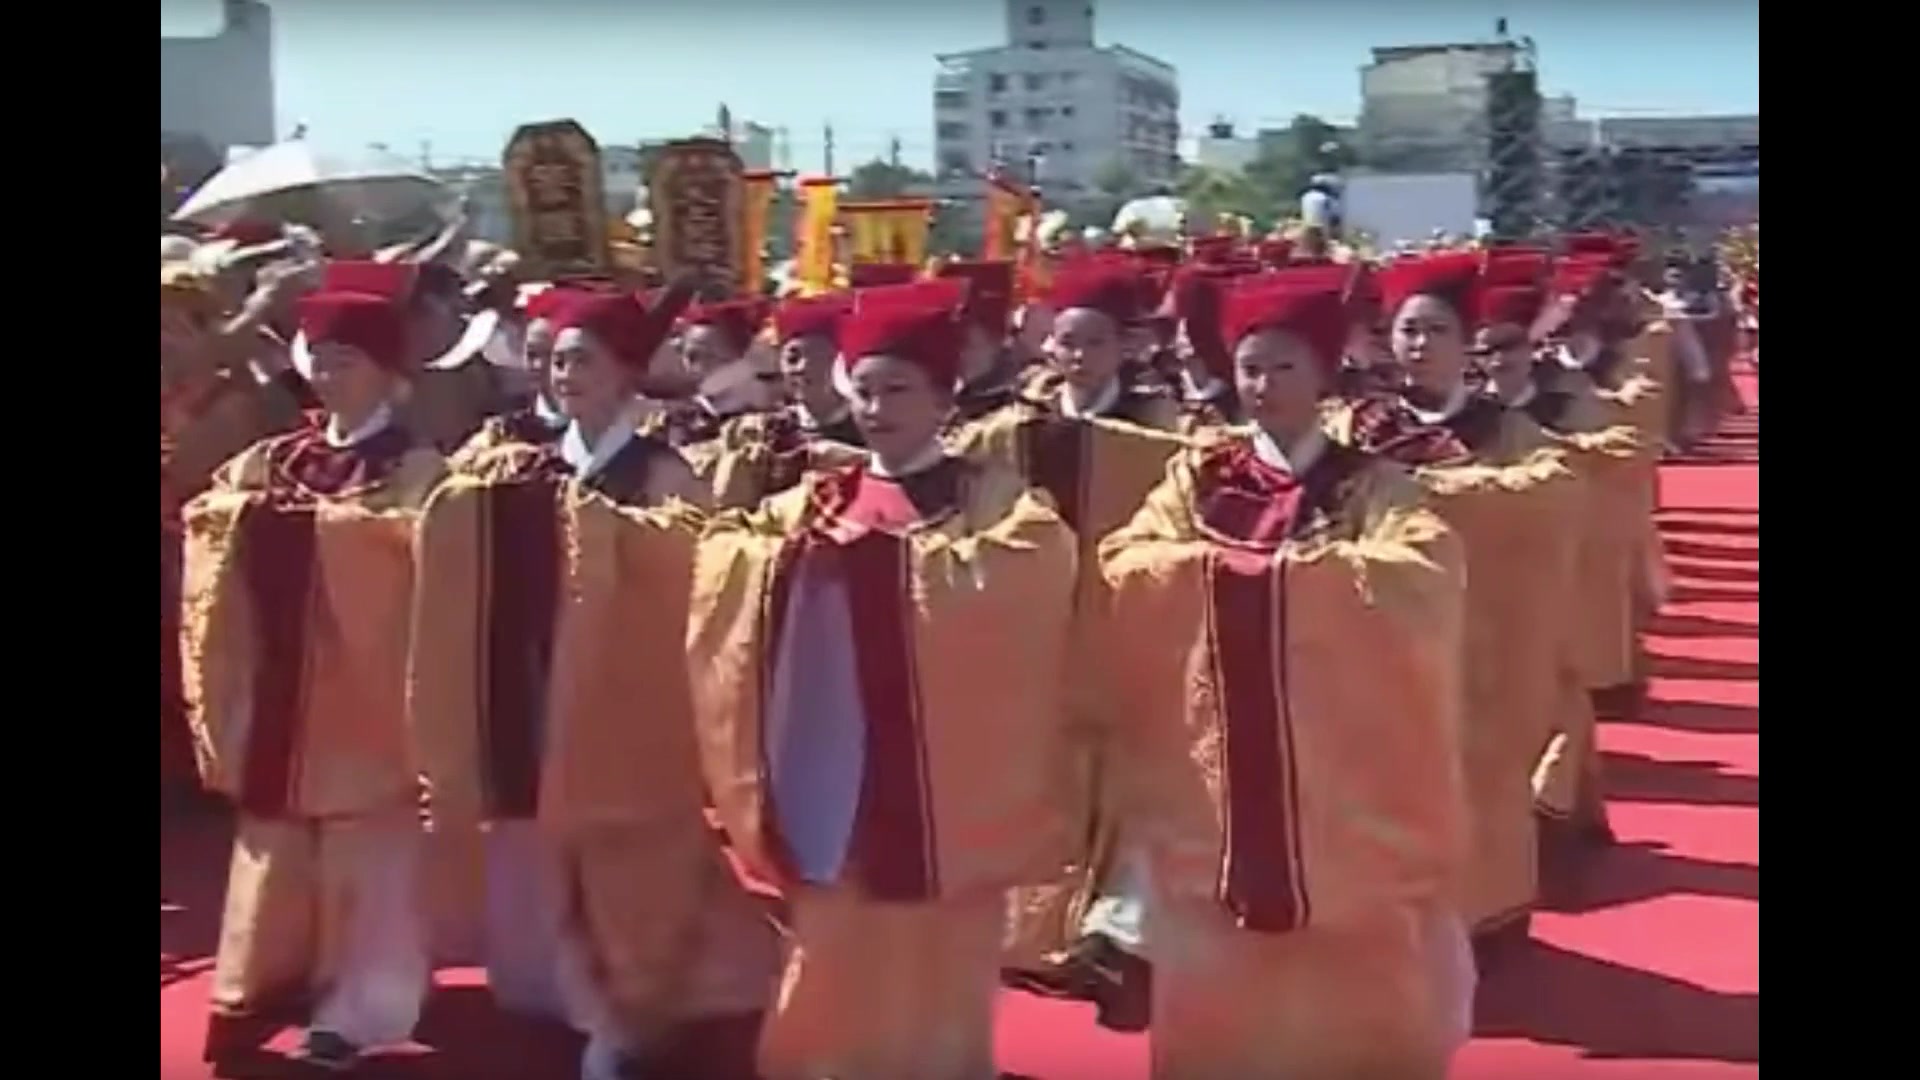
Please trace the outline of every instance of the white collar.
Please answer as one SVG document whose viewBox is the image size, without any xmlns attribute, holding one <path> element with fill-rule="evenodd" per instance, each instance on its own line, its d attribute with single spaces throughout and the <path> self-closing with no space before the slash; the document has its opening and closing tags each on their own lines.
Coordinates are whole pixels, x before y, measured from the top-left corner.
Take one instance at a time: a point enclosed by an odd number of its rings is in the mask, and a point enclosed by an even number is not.
<svg viewBox="0 0 1920 1080">
<path fill-rule="evenodd" d="M 797 415 L 803 427 L 809 430 L 818 431 L 849 419 L 852 408 L 843 402 L 840 408 L 833 414 L 827 417 L 816 416 L 803 402 L 796 402 L 794 406 Z"/>
<path fill-rule="evenodd" d="M 535 396 L 532 410 L 536 416 L 550 427 L 557 430 L 564 427 L 569 423 L 566 415 L 550 402 L 545 394 L 540 393 Z"/>
<path fill-rule="evenodd" d="M 1538 397 L 1538 385 L 1530 380 L 1525 386 L 1512 400 L 1507 403 L 1510 409 L 1523 409 Z"/>
<path fill-rule="evenodd" d="M 1095 396 L 1093 402 L 1089 407 L 1082 409 L 1076 403 L 1071 387 L 1063 386 L 1061 390 L 1060 406 L 1063 415 L 1071 419 L 1093 418 L 1104 415 L 1115 406 L 1121 395 L 1121 384 L 1116 376 L 1108 382 Z"/>
<path fill-rule="evenodd" d="M 899 468 L 888 468 L 876 454 L 868 454 L 868 472 L 873 476 L 884 479 L 903 479 L 925 471 L 940 463 L 946 456 L 945 444 L 936 436 L 920 451 L 909 458 Z"/>
<path fill-rule="evenodd" d="M 1265 463 L 1282 469 L 1297 477 L 1304 475 L 1320 458 L 1326 447 L 1326 435 L 1316 426 L 1298 439 L 1291 447 L 1283 451 L 1272 437 L 1263 429 L 1256 427 L 1252 440 L 1252 445 L 1256 456 Z"/>
<path fill-rule="evenodd" d="M 636 398 L 621 410 L 590 449 L 578 422 L 570 422 L 560 441 L 560 454 L 579 479 L 584 480 L 602 470 L 638 433 L 638 426 L 648 410 L 646 402 Z"/>
<path fill-rule="evenodd" d="M 355 429 L 345 432 L 341 431 L 339 417 L 330 415 L 323 433 L 326 443 L 337 448 L 345 448 L 357 445 L 378 434 L 392 423 L 392 410 L 388 404 L 382 403 Z"/>
<path fill-rule="evenodd" d="M 1470 393 L 1464 381 L 1457 384 L 1448 396 L 1441 409 L 1436 412 L 1424 411 L 1407 400 L 1407 407 L 1417 419 L 1426 424 L 1439 424 L 1457 415 L 1469 401 Z"/>
<path fill-rule="evenodd" d="M 1180 374 L 1183 386 L 1183 393 L 1186 400 L 1192 403 L 1204 403 L 1213 401 L 1222 396 L 1228 388 L 1225 381 L 1209 373 L 1204 384 L 1196 383 L 1190 371 L 1182 370 Z"/>
</svg>

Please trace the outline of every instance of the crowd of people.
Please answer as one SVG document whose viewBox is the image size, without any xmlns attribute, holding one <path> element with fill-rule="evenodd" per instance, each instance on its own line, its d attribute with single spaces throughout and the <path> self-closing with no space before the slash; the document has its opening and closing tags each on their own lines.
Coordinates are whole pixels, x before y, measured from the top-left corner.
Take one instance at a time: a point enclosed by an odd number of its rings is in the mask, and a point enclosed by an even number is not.
<svg viewBox="0 0 1920 1080">
<path fill-rule="evenodd" d="M 385 259 L 332 257 L 297 229 L 248 224 L 162 244 L 162 779 L 231 803 L 236 824 L 205 1051 L 218 1070 L 250 1058 L 279 1026 L 304 1024 L 301 1061 L 337 1071 L 410 1036 L 438 964 L 481 963 L 497 1005 L 585 1032 L 581 1077 L 992 1078 L 992 1002 L 1002 985 L 1093 1002 L 1106 1027 L 1150 1031 L 1156 1077 L 1439 1078 L 1470 1029 L 1475 978 L 1525 948 L 1538 886 L 1607 843 L 1595 717 L 1631 715 L 1646 677 L 1638 633 L 1662 592 L 1653 469 L 1740 406 L 1725 373 L 1739 326 L 1725 290 L 1616 234 L 1414 252 L 1372 261 L 1325 242 L 1202 237 L 1054 252 L 1041 275 L 1007 261 L 851 266 L 844 291 L 731 297 L 707 279 L 533 281 L 508 252 L 464 242 Z"/>
</svg>

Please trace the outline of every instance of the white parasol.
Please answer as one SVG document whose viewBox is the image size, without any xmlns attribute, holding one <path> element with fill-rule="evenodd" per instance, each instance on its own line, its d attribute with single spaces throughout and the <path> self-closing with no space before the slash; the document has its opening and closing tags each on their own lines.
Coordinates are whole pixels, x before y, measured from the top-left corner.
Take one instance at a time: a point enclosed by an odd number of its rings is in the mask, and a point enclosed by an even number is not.
<svg viewBox="0 0 1920 1080">
<path fill-rule="evenodd" d="M 259 205 L 295 192 L 314 192 L 347 214 L 373 220 L 393 220 L 453 198 L 448 188 L 395 155 L 376 149 L 352 152 L 332 152 L 298 137 L 258 151 L 228 165 L 199 188 L 174 214 L 174 219 L 215 227 L 263 211 Z"/>
<path fill-rule="evenodd" d="M 1121 207 L 1114 218 L 1111 231 L 1114 235 L 1129 238 L 1137 245 L 1173 245 L 1179 243 L 1188 212 L 1186 200 L 1164 195 L 1133 199 Z"/>
</svg>

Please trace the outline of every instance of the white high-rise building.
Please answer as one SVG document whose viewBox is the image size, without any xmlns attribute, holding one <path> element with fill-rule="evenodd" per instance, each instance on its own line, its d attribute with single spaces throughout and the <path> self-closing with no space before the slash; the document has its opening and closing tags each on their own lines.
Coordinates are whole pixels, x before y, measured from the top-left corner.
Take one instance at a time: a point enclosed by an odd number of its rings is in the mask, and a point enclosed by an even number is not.
<svg viewBox="0 0 1920 1080">
<path fill-rule="evenodd" d="M 1168 64 L 1122 45 L 1095 45 L 1093 0 L 1006 0 L 1006 45 L 940 56 L 933 96 L 936 138 L 936 171 L 942 190 L 962 197 L 978 187 L 977 177 L 998 161 L 1016 175 L 1036 179 L 1054 202 L 1070 202 L 1096 192 L 1095 178 L 1109 171 L 1123 171 L 1134 194 L 1174 180 L 1179 138 L 1177 72 Z"/>
</svg>

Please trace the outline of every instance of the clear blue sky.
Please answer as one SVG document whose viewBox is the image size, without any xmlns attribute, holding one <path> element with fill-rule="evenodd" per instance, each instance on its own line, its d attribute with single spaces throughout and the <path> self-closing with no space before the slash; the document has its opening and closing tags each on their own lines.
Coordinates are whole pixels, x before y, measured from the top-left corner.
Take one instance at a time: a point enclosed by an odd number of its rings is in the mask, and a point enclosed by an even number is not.
<svg viewBox="0 0 1920 1080">
<path fill-rule="evenodd" d="M 684 134 L 710 121 L 723 100 L 736 117 L 789 128 L 795 167 L 819 168 L 822 122 L 834 122 L 840 168 L 882 154 L 896 134 L 908 164 L 931 163 L 933 55 L 1000 43 L 1003 5 L 997 0 L 271 0 L 276 26 L 277 111 L 282 134 L 304 121 L 315 138 L 350 146 L 379 141 L 411 154 L 430 141 L 435 159 L 494 159 L 514 125 L 572 115 L 607 143 Z M 1497 16 L 1539 44 L 1543 91 L 1576 95 L 1582 114 L 1758 113 L 1758 0 L 1095 0 L 1097 38 L 1148 52 L 1179 68 L 1183 127 L 1191 132 L 1221 114 L 1250 129 L 1304 112 L 1349 121 L 1359 110 L 1359 71 L 1372 47 L 1490 37 Z M 218 24 L 220 0 L 162 0 L 162 34 L 206 33 Z"/>
</svg>

